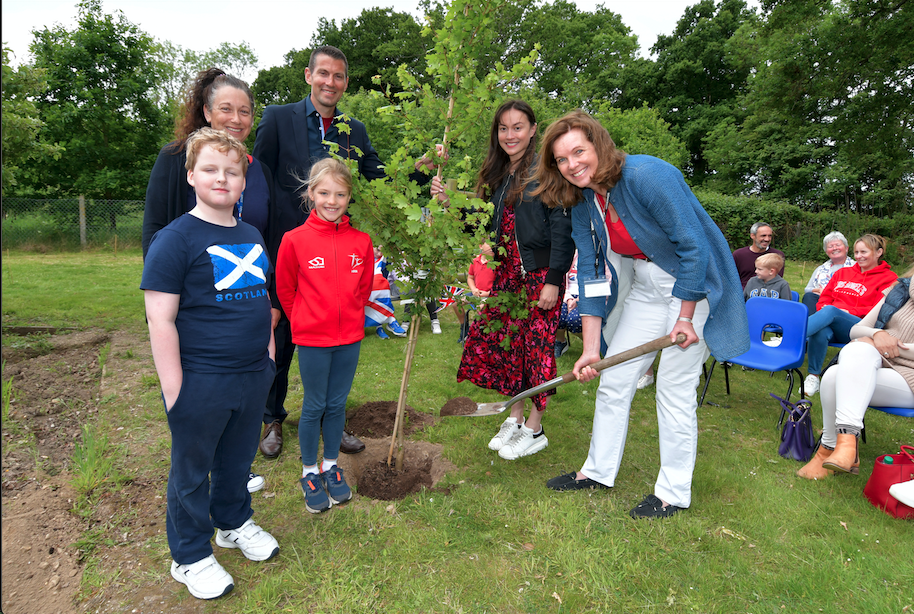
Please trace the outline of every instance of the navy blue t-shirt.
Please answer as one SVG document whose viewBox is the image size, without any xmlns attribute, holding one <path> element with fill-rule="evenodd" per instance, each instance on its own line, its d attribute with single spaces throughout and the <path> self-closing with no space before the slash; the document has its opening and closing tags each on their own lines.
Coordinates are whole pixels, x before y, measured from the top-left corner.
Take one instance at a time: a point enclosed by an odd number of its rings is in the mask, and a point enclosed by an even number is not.
<svg viewBox="0 0 914 614">
<path fill-rule="evenodd" d="M 147 253 L 140 289 L 181 295 L 176 323 L 179 338 L 182 367 L 193 372 L 210 373 L 255 371 L 265 368 L 269 362 L 268 347 L 271 330 L 271 306 L 267 291 L 270 263 L 262 237 L 252 225 L 242 222 L 233 227 L 225 227 L 209 223 L 186 213 L 169 224 L 154 235 Z"/>
</svg>

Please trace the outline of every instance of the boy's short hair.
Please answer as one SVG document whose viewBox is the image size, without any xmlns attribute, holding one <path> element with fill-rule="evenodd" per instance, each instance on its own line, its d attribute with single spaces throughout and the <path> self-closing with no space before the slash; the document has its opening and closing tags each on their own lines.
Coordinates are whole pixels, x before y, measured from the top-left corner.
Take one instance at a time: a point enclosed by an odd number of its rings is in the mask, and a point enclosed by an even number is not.
<svg viewBox="0 0 914 614">
<path fill-rule="evenodd" d="M 756 259 L 756 266 L 762 268 L 769 269 L 773 269 L 776 271 L 780 271 L 784 265 L 784 259 L 780 254 L 774 253 L 766 253 Z"/>
<path fill-rule="evenodd" d="M 203 146 L 211 146 L 217 151 L 224 154 L 233 151 L 239 155 L 243 176 L 245 176 L 248 168 L 248 159 L 246 146 L 241 142 L 226 132 L 208 127 L 202 127 L 191 134 L 186 141 L 186 152 L 187 160 L 185 166 L 187 171 L 193 170 L 196 162 L 196 158 Z"/>
</svg>

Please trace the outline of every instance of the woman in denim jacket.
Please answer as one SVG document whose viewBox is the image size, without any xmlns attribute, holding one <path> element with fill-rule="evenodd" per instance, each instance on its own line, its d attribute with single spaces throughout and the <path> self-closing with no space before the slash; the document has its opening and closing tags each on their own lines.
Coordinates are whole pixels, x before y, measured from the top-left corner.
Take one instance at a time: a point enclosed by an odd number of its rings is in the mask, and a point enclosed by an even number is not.
<svg viewBox="0 0 914 614">
<path fill-rule="evenodd" d="M 684 343 L 662 350 L 656 389 L 661 465 L 653 493 L 631 511 L 633 517 L 667 517 L 690 506 L 692 477 L 697 451 L 697 384 L 709 351 L 722 361 L 749 350 L 748 327 L 741 286 L 729 247 L 718 228 L 701 206 L 675 167 L 652 156 L 625 156 L 597 120 L 578 110 L 551 124 L 544 137 L 536 179 L 543 202 L 551 206 L 572 207 L 573 237 L 579 252 L 578 276 L 585 349 L 573 370 L 580 381 L 592 380 L 598 373 L 589 366 L 600 358 L 603 323 L 611 314 L 619 320 L 607 342 L 610 356 L 665 335 L 686 334 Z M 548 487 L 558 490 L 612 487 L 620 465 L 627 432 L 630 407 L 639 377 L 655 359 L 652 353 L 603 371 L 598 391 L 590 450 L 582 469 L 549 480 Z M 620 290 L 612 292 L 616 275 Z"/>
</svg>

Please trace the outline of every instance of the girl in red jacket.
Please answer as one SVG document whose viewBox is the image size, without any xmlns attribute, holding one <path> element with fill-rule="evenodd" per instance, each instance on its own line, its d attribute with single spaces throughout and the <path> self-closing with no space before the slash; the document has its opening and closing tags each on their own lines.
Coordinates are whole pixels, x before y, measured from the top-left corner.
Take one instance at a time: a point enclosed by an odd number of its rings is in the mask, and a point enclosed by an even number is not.
<svg viewBox="0 0 914 614">
<path fill-rule="evenodd" d="M 345 408 L 358 363 L 360 343 L 364 336 L 364 309 L 371 293 L 374 265 L 372 244 L 369 235 L 354 229 L 345 215 L 352 191 L 352 175 L 342 162 L 327 157 L 312 166 L 306 193 L 312 209 L 304 225 L 285 233 L 279 249 L 276 270 L 276 291 L 281 304 L 291 323 L 293 343 L 298 346 L 299 365 L 304 394 L 299 429 L 299 437 L 303 468 L 301 483 L 308 512 L 318 513 L 351 499 L 351 492 L 337 463 L 345 420 Z M 317 451 L 322 432 L 325 456 L 321 465 L 317 466 Z"/>
<path fill-rule="evenodd" d="M 804 382 L 804 388 L 807 395 L 815 394 L 819 388 L 819 379 L 829 343 L 849 343 L 851 327 L 858 322 L 883 298 L 883 291 L 895 283 L 897 276 L 886 262 L 878 260 L 884 253 L 887 240 L 876 234 L 867 234 L 858 239 L 854 246 L 855 265 L 837 270 L 823 290 L 817 304 L 817 312 L 809 317 L 807 329 L 808 343 L 807 349 L 809 374 Z"/>
</svg>

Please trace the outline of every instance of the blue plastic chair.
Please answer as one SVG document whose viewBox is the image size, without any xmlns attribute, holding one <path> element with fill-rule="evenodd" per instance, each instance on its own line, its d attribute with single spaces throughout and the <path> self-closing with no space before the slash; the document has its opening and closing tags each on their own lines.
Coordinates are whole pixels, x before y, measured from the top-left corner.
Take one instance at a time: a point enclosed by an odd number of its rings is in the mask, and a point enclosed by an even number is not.
<svg viewBox="0 0 914 614">
<path fill-rule="evenodd" d="M 792 301 L 796 302 L 800 302 L 800 297 L 798 291 L 793 290 L 795 291 L 791 291 L 791 293 Z"/>
<path fill-rule="evenodd" d="M 789 401 L 794 384 L 793 373 L 799 375 L 801 398 L 805 396 L 803 385 L 804 376 L 800 370 L 805 358 L 806 336 L 808 313 L 806 306 L 797 302 L 765 297 L 755 297 L 746 302 L 746 307 L 749 324 L 750 346 L 749 351 L 728 361 L 728 362 L 755 369 L 773 372 L 786 370 L 788 378 L 788 389 L 785 399 Z M 779 346 L 774 347 L 763 344 L 763 334 L 775 327 L 782 329 L 782 340 Z M 707 376 L 699 404 L 702 405 L 717 361 L 715 359 Z M 725 375 L 727 379 L 727 392 L 729 395 L 729 379 L 726 364 Z"/>
<path fill-rule="evenodd" d="M 904 417 L 914 418 L 914 408 L 887 407 L 873 406 L 869 406 L 869 409 L 875 410 L 894 415 Z M 865 424 L 861 431 L 861 439 L 863 443 L 866 443 L 866 431 Z"/>
</svg>

